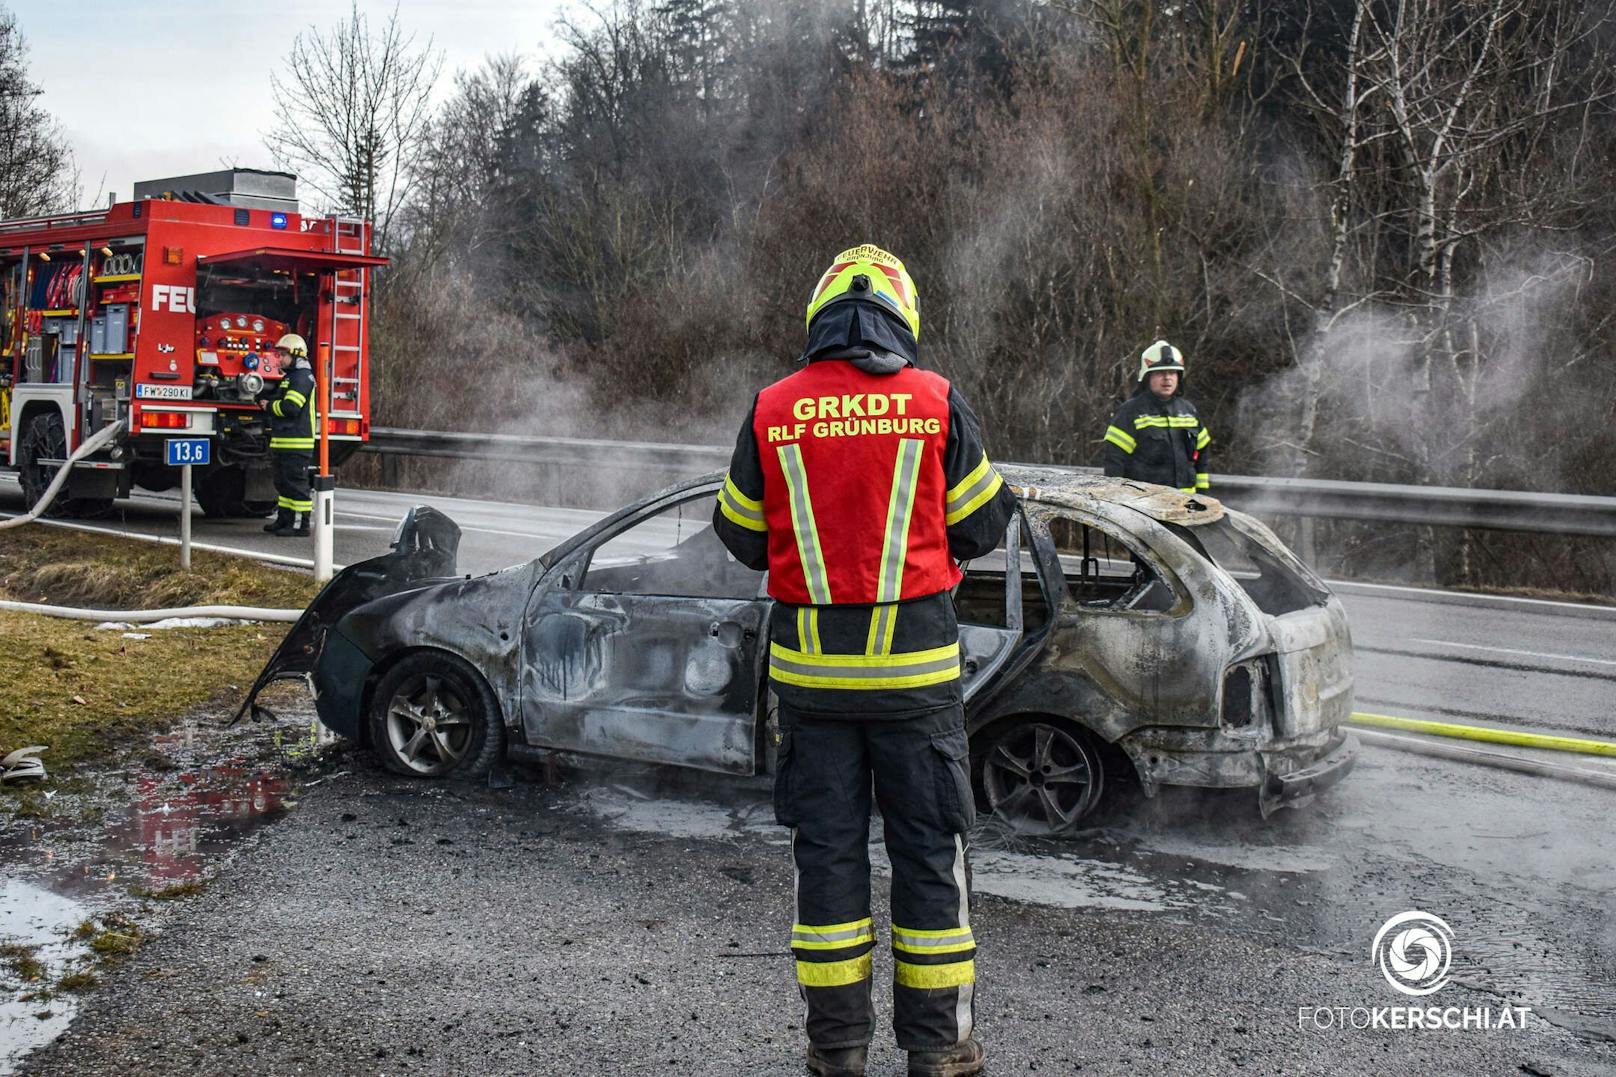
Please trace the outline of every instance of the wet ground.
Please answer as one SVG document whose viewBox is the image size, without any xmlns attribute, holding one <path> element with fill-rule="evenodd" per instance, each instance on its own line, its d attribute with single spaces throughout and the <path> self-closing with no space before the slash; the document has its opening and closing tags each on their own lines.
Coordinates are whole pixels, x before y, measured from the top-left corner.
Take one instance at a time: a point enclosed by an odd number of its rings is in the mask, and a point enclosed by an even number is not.
<svg viewBox="0 0 1616 1077">
<path fill-rule="evenodd" d="M 50 978 L 92 968 L 102 985 L 0 1010 L 0 1068 L 42 1073 L 393 1072 L 794 1073 L 800 1022 L 781 936 L 789 917 L 790 867 L 762 785 L 670 770 L 601 767 L 528 775 L 508 789 L 447 786 L 389 778 L 341 747 L 310 759 L 295 723 L 222 733 L 194 725 L 136 755 L 48 823 L 11 819 L 0 832 L 0 935 L 38 947 Z M 1077 839 L 1032 841 L 983 826 L 974 858 L 983 986 L 981 1020 L 999 1072 L 1482 1072 L 1601 1073 L 1616 1067 L 1616 869 L 1604 847 L 1611 792 L 1367 748 L 1357 772 L 1310 807 L 1262 821 L 1248 795 L 1121 796 Z M 1442 916 L 1454 929 L 1454 981 L 1429 1003 L 1533 1010 L 1524 1031 L 1298 1030 L 1298 1006 L 1402 1006 L 1370 960 L 1370 938 L 1387 917 L 1415 907 Z M 108 965 L 70 935 L 84 920 L 122 910 L 147 938 L 131 958 Z M 883 1036 L 873 1072 L 898 1072 Z"/>
<path fill-rule="evenodd" d="M 107 926 L 100 917 L 154 925 L 165 918 L 163 906 L 199 894 L 247 838 L 294 807 L 292 769 L 314 746 L 286 727 L 279 736 L 220 731 L 215 723 L 191 721 L 132 750 L 117 767 L 67 783 L 52 781 L 43 786 L 43 812 L 35 817 L 0 817 L 0 860 L 7 868 L 0 890 L 0 942 L 28 948 L 44 967 L 36 977 L 22 982 L 15 972 L 0 971 L 0 982 L 16 990 L 0 990 L 0 1073 L 7 1073 L 27 1051 L 60 1035 L 78 1012 L 84 992 L 60 986 L 66 976 L 105 976 L 110 962 L 90 944 Z"/>
</svg>

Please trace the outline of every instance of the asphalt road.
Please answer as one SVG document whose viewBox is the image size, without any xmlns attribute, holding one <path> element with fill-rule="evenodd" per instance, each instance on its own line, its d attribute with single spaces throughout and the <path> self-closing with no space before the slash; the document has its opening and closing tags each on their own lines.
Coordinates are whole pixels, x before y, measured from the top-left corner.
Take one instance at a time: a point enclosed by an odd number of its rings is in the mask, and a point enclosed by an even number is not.
<svg viewBox="0 0 1616 1077">
<path fill-rule="evenodd" d="M 1616 710 L 1608 704 L 1616 692 L 1616 609 L 1345 583 L 1338 588 L 1349 612 L 1356 650 L 1356 699 L 1359 709 L 1388 714 L 1616 736 Z M 384 552 L 400 517 L 414 504 L 429 504 L 447 513 L 461 526 L 460 569 L 474 574 L 534 558 L 600 517 L 598 512 L 419 494 L 340 489 L 337 496 L 335 560 L 342 565 Z M 273 538 L 262 533 L 262 520 L 209 521 L 193 511 L 193 540 L 312 564 L 311 539 Z M 116 515 L 87 526 L 177 538 L 177 496 L 144 495 L 117 503 Z M 0 480 L 0 514 L 21 511 L 22 496 L 13 481 Z"/>
<path fill-rule="evenodd" d="M 217 873 L 203 896 L 145 906 L 150 940 L 85 999 L 54 998 L 44 1020 L 29 1012 L 0 1027 L 44 1045 L 20 1063 L 20 1072 L 43 1075 L 378 1073 L 786 1075 L 800 1072 L 801 1016 L 784 941 L 791 919 L 789 850 L 759 783 L 632 767 L 534 777 L 503 789 L 422 783 L 386 776 L 360 755 L 339 750 L 270 783 L 262 780 L 266 729 L 163 742 L 176 769 L 132 777 L 138 791 L 118 846 L 72 855 L 75 835 L 38 825 L 0 841 L 39 934 L 75 923 L 106 894 Z M 1608 857 L 1590 863 L 1605 810 L 1581 790 L 1506 774 L 1479 787 L 1453 767 L 1371 750 L 1357 773 L 1311 809 L 1263 824 L 1247 797 L 1190 797 L 1119 806 L 1100 827 L 1061 843 L 1016 843 L 985 829 L 975 836 L 972 921 L 979 937 L 979 1021 L 994 1073 L 1606 1074 L 1616 1066 Z M 1455 931 L 1453 982 L 1432 999 L 1411 1000 L 1389 989 L 1370 957 L 1370 937 L 1387 916 L 1414 907 L 1441 912 Z M 1528 1006 L 1523 1028 L 1418 1030 L 1318 1027 L 1318 1007 L 1360 1014 L 1409 1003 L 1491 1011 Z M 887 953 L 877 949 L 878 1021 L 872 1075 L 902 1072 L 887 1026 Z M 884 925 L 886 875 L 877 831 L 876 923 Z M 255 743 L 261 761 L 220 767 L 243 743 Z M 1403 805 L 1398 827 L 1386 826 L 1385 802 Z"/>
</svg>

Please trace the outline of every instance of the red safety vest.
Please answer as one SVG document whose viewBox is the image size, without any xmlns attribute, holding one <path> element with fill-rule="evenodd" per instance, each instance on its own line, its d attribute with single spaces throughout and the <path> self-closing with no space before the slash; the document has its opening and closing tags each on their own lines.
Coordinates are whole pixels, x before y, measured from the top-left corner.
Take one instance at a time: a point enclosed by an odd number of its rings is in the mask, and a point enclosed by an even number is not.
<svg viewBox="0 0 1616 1077">
<path fill-rule="evenodd" d="M 945 518 L 946 484 L 943 459 L 949 433 L 949 383 L 943 376 L 909 367 L 890 375 L 869 374 L 842 360 L 822 360 L 760 392 L 754 414 L 754 430 L 764 477 L 763 513 L 769 540 L 769 593 L 780 601 L 800 605 L 885 603 L 930 595 L 953 587 L 962 575 L 949 555 Z"/>
</svg>

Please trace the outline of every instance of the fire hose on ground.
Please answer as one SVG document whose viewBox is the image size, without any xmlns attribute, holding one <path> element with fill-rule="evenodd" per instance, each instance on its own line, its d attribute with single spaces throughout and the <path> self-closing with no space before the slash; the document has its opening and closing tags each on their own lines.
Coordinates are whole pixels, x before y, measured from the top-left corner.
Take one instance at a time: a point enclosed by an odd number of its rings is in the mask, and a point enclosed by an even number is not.
<svg viewBox="0 0 1616 1077">
<path fill-rule="evenodd" d="M 1392 730 L 1521 747 L 1616 757 L 1616 743 L 1595 740 L 1497 728 L 1399 717 L 1354 711 L 1350 719 L 1353 725 L 1378 727 Z"/>
<path fill-rule="evenodd" d="M 1583 767 L 1409 736 L 1404 733 L 1427 734 L 1438 737 L 1589 755 L 1616 757 L 1616 743 L 1589 739 L 1446 722 L 1356 712 L 1350 717 L 1360 739 L 1369 744 L 1450 760 L 1478 764 L 1535 776 L 1556 778 L 1608 789 L 1616 789 L 1616 772 Z"/>
<path fill-rule="evenodd" d="M 250 607 L 227 605 L 212 605 L 142 610 L 99 610 L 0 600 L 0 611 L 23 612 L 63 618 L 104 622 L 148 623 L 176 618 L 229 618 L 239 620 L 294 623 L 303 615 L 304 610 Z"/>
<path fill-rule="evenodd" d="M 76 451 L 70 455 L 65 463 L 57 469 L 55 477 L 39 499 L 26 513 L 0 522 L 0 530 L 34 522 L 47 510 L 65 484 L 75 462 L 105 447 L 126 429 L 126 420 L 120 420 L 99 431 L 84 441 Z"/>
<path fill-rule="evenodd" d="M 303 614 L 301 610 L 215 605 L 130 611 L 81 609 L 43 604 L 0 600 L 0 610 L 30 613 L 81 620 L 145 623 L 183 617 L 218 617 L 259 621 L 294 622 Z M 65 483 L 75 462 L 107 446 L 125 429 L 126 423 L 121 420 L 104 428 L 83 442 L 61 467 L 38 501 L 24 514 L 0 521 L 0 530 L 35 522 L 49 508 Z"/>
</svg>

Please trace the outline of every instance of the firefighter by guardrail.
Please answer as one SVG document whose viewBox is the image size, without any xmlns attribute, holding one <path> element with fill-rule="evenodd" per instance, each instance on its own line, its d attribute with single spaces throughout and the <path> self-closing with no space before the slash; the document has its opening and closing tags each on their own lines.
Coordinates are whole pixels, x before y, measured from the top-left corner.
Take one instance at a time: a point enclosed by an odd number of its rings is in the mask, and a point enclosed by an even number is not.
<svg viewBox="0 0 1616 1077">
<path fill-rule="evenodd" d="M 1105 433 L 1104 474 L 1175 487 L 1187 493 L 1210 489 L 1208 458 L 1211 436 L 1195 405 L 1183 395 L 1185 369 L 1183 353 L 1165 340 L 1158 340 L 1142 350 L 1134 393 L 1115 414 Z"/>
</svg>

